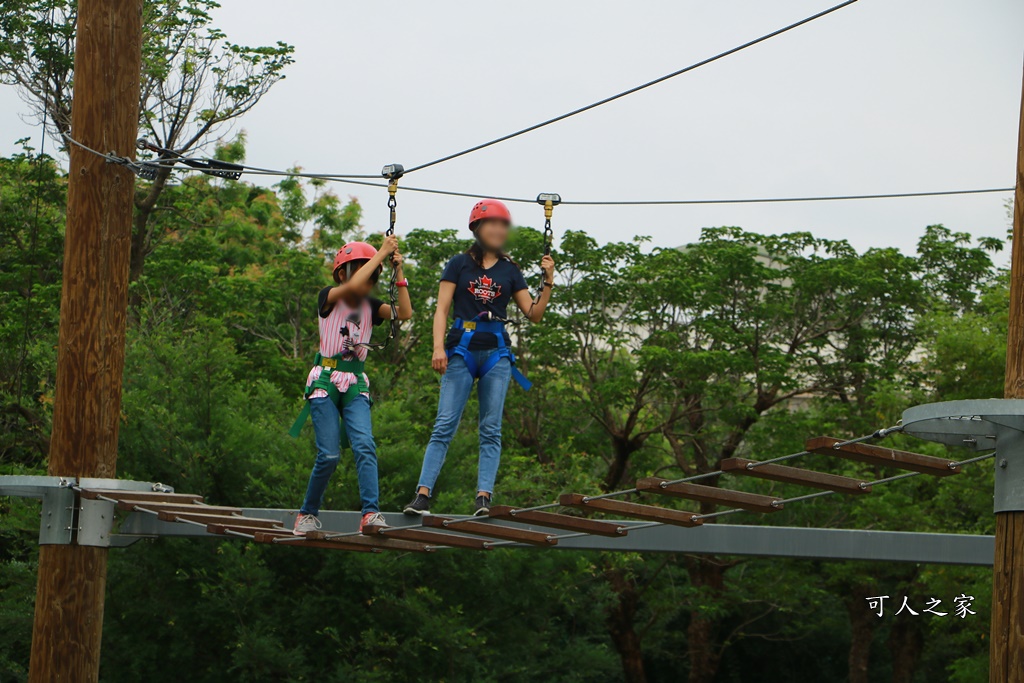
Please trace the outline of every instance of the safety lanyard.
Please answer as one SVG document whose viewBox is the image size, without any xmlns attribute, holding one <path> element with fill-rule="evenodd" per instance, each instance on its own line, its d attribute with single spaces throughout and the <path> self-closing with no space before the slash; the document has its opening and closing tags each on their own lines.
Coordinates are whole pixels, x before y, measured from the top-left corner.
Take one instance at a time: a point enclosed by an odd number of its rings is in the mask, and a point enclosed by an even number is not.
<svg viewBox="0 0 1024 683">
<path fill-rule="evenodd" d="M 559 194 L 551 193 L 540 193 L 537 198 L 537 203 L 542 205 L 544 208 L 545 221 L 543 234 L 544 242 L 544 256 L 550 255 L 553 239 L 553 231 L 551 221 L 553 214 L 553 207 L 561 203 L 561 198 Z"/>
<path fill-rule="evenodd" d="M 553 231 L 551 221 L 553 214 L 553 207 L 561 203 L 561 198 L 559 194 L 553 193 L 540 193 L 537 198 L 537 203 L 543 206 L 545 219 L 543 234 L 544 246 L 544 256 L 549 256 L 551 252 L 553 237 Z M 537 294 L 531 305 L 530 311 L 532 315 L 533 308 L 538 304 L 543 294 L 546 284 L 544 273 L 542 271 L 540 287 Z"/>
<path fill-rule="evenodd" d="M 399 329 L 397 314 L 398 284 L 398 270 L 392 253 L 391 258 L 392 267 L 388 285 L 388 295 L 391 314 L 389 324 L 389 332 L 384 342 L 376 344 L 367 344 L 363 346 L 371 349 L 382 350 L 388 346 L 391 341 L 397 337 Z M 388 179 L 388 199 L 387 204 L 390 216 L 389 226 L 385 233 L 385 238 L 394 235 L 397 218 L 397 200 L 398 180 L 404 175 L 404 167 L 400 164 L 389 164 L 382 169 L 382 176 Z"/>
</svg>

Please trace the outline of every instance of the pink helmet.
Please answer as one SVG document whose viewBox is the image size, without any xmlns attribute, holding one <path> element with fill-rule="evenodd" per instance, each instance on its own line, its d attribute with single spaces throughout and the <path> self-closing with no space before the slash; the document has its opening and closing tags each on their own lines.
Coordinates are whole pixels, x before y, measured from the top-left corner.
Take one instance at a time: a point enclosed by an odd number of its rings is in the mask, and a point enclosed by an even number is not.
<svg viewBox="0 0 1024 683">
<path fill-rule="evenodd" d="M 336 271 L 345 264 L 353 261 L 368 260 L 372 259 L 377 253 L 377 249 L 368 243 L 362 242 L 350 242 L 342 247 L 336 254 L 333 265 L 333 271 Z"/>
<path fill-rule="evenodd" d="M 377 250 L 373 245 L 369 245 L 365 242 L 350 242 L 340 249 L 334 258 L 334 282 L 340 283 L 341 279 L 338 273 L 347 263 L 352 263 L 356 261 L 368 261 L 377 255 Z M 380 273 L 380 268 L 377 268 L 377 272 Z M 376 282 L 376 275 L 373 281 Z"/>
</svg>

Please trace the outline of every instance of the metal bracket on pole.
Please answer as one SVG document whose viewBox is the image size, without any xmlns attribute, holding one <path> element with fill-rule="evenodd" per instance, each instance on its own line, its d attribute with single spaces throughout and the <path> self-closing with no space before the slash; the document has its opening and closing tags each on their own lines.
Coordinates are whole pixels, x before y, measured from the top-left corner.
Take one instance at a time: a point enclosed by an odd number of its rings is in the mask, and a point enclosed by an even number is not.
<svg viewBox="0 0 1024 683">
<path fill-rule="evenodd" d="M 25 498 L 36 498 L 42 500 L 39 540 L 40 545 L 67 545 L 72 543 L 76 529 L 76 493 L 74 488 L 77 484 L 77 479 L 52 476 L 9 475 L 0 477 L 0 496 L 9 496 Z"/>
<path fill-rule="evenodd" d="M 39 541 L 41 545 L 52 544 L 109 547 L 113 530 L 115 505 L 109 501 L 97 500 L 82 500 L 78 494 L 78 489 L 85 488 L 116 490 L 174 492 L 171 487 L 158 483 L 111 479 L 87 478 L 78 479 L 53 476 L 17 476 L 0 476 L 0 496 L 9 496 L 40 499 L 42 504 Z"/>
<path fill-rule="evenodd" d="M 41 494 L 42 504 L 39 539 L 39 545 L 46 545 L 53 544 L 66 545 L 72 543 L 75 529 L 75 520 L 76 494 L 72 487 L 74 481 L 69 481 L 68 485 L 46 488 Z"/>
<path fill-rule="evenodd" d="M 79 497 L 77 544 L 82 546 L 109 547 L 112 540 L 115 515 L 115 503 L 104 500 L 91 500 Z M 159 483 L 142 482 L 129 480 L 86 478 L 79 479 L 78 489 L 97 489 L 127 491 L 150 491 L 173 492 L 173 488 Z"/>
<path fill-rule="evenodd" d="M 921 405 L 903 412 L 903 432 L 919 438 L 949 445 L 966 447 L 976 451 L 997 449 L 995 475 L 994 512 L 1024 511 L 1024 399 L 982 399 L 953 401 Z"/>
<path fill-rule="evenodd" d="M 82 546 L 109 547 L 113 528 L 115 504 L 107 501 L 80 499 L 79 504 L 77 544 Z"/>
</svg>

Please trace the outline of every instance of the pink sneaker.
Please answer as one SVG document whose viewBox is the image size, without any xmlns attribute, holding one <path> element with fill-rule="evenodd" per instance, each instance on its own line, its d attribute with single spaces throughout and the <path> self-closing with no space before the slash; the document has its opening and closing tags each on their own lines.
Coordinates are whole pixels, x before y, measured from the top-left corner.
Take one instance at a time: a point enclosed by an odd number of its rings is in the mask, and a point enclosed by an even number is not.
<svg viewBox="0 0 1024 683">
<path fill-rule="evenodd" d="M 388 526 L 383 516 L 378 512 L 372 512 L 363 514 L 360 525 L 360 533 L 364 532 L 365 528 L 369 526 L 375 526 L 386 527 Z"/>
<path fill-rule="evenodd" d="M 297 536 L 305 536 L 310 532 L 320 530 L 322 526 L 321 521 L 314 515 L 300 514 L 297 515 L 293 530 L 293 534 Z"/>
</svg>

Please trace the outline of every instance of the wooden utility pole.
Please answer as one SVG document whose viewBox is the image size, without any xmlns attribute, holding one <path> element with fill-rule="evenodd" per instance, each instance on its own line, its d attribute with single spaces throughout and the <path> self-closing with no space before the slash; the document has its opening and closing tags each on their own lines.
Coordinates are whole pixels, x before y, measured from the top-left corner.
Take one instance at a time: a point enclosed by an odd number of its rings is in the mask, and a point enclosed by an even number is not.
<svg viewBox="0 0 1024 683">
<path fill-rule="evenodd" d="M 990 682 L 995 683 L 1024 683 L 1024 511 L 996 513 L 996 550 L 994 567 L 990 656 Z M 1022 88 L 1021 114 L 1018 140 L 1016 186 L 1014 198 L 1010 290 L 1010 306 L 1004 399 L 1024 399 L 1024 88 Z M 1024 454 L 1014 453 L 1005 456 L 1020 458 Z"/>
<path fill-rule="evenodd" d="M 132 172 L 70 143 L 70 162 L 55 405 L 48 471 L 51 476 L 111 478 L 115 476 L 124 356 L 134 179 Z M 138 129 L 142 23 L 142 0 L 79 0 L 78 10 L 71 137 L 91 149 L 133 158 Z M 73 545 L 41 545 L 30 663 L 30 683 L 84 683 L 98 680 L 108 549 Z"/>
</svg>

